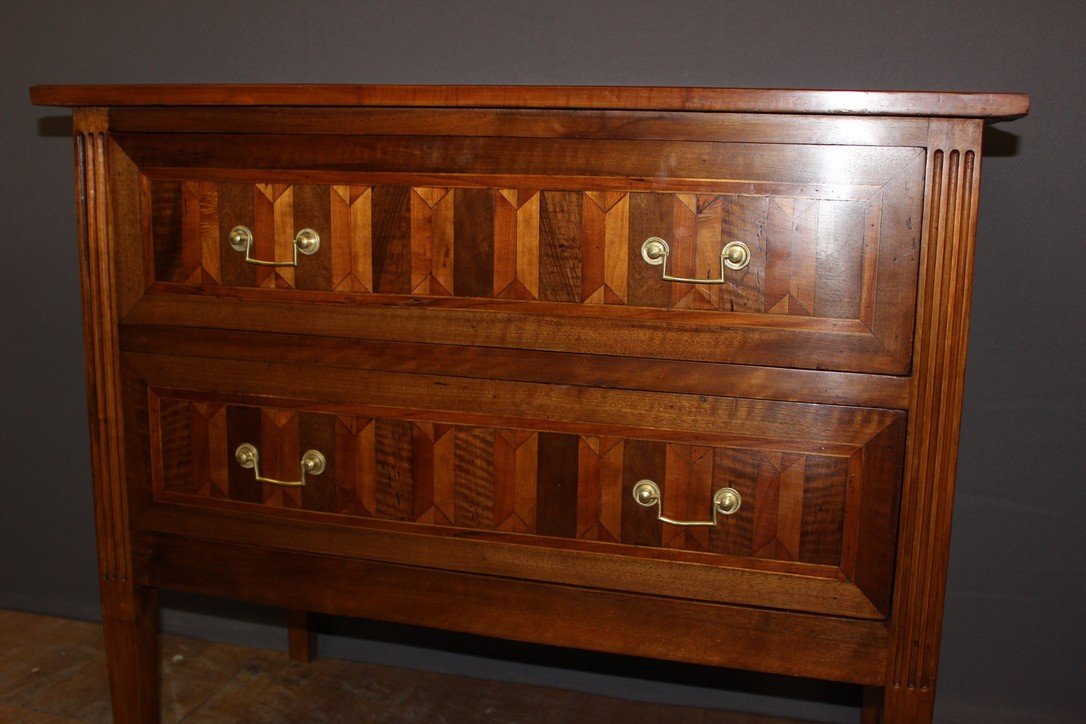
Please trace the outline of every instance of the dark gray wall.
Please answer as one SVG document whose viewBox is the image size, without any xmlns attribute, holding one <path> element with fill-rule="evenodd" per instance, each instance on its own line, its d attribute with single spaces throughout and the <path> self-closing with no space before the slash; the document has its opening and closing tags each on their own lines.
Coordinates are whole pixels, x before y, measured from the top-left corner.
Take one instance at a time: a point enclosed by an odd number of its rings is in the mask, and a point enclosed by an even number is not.
<svg viewBox="0 0 1086 724">
<path fill-rule="evenodd" d="M 1082 353 L 1086 348 L 1084 164 L 1086 6 L 1079 2 L 835 3 L 711 2 L 342 2 L 30 3 L 1 1 L 0 6 L 0 164 L 0 288 L 3 292 L 0 394 L 0 606 L 94 619 L 97 608 L 69 140 L 58 110 L 29 107 L 26 88 L 33 83 L 170 82 L 332 82 L 692 85 L 1025 91 L 1033 96 L 1033 114 L 1002 128 L 985 161 L 973 318 L 938 707 L 940 720 L 1069 719 L 1084 712 L 1084 515 L 1086 442 Z M 640 697 L 831 719 L 854 716 L 855 690 L 514 645 L 329 619 L 323 645 L 329 654 Z M 165 627 L 193 635 L 280 646 L 273 612 L 175 597 L 167 600 Z"/>
</svg>

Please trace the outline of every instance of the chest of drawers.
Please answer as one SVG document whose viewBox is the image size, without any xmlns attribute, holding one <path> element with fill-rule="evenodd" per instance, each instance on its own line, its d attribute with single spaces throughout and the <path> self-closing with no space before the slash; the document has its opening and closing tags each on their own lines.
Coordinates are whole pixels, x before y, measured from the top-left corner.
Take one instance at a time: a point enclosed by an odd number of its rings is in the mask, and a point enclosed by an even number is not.
<svg viewBox="0 0 1086 724">
<path fill-rule="evenodd" d="M 34 102 L 73 107 L 88 386 L 102 598 L 116 719 L 153 720 L 158 716 L 155 590 L 169 587 L 289 608 L 292 652 L 307 651 L 306 611 L 362 616 L 512 639 L 842 681 L 865 686 L 865 718 L 910 722 L 932 716 L 953 491 L 984 121 L 1024 115 L 1029 101 L 1021 95 L 712 89 L 332 86 L 35 87 Z"/>
</svg>

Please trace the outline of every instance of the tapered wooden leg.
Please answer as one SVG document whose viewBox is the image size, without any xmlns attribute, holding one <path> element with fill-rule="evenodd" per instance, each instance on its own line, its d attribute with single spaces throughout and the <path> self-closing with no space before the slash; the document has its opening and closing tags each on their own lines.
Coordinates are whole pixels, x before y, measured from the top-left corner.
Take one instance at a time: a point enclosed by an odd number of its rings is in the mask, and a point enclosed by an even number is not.
<svg viewBox="0 0 1086 724">
<path fill-rule="evenodd" d="M 289 657 L 293 660 L 308 662 L 317 655 L 317 637 L 312 628 L 312 620 L 310 614 L 306 611 L 292 609 L 287 611 Z"/>
<path fill-rule="evenodd" d="M 127 477 L 143 481 L 147 480 L 139 474 L 141 459 L 137 454 L 126 461 L 122 415 L 121 369 L 118 339 L 118 295 L 110 203 L 108 114 L 104 108 L 78 108 L 73 113 L 78 224 L 90 443 L 103 622 L 114 722 L 158 722 L 159 712 L 156 591 L 134 585 Z M 134 429 L 148 415 L 133 415 Z"/>
<path fill-rule="evenodd" d="M 966 351 L 971 275 L 974 252 L 983 123 L 933 122 L 928 128 L 928 180 L 933 201 L 924 241 L 924 305 L 918 308 L 910 417 L 902 493 L 886 679 L 882 702 L 882 722 L 930 722 L 933 716 L 946 581 Z M 959 343 L 946 343 L 955 334 Z"/>
<path fill-rule="evenodd" d="M 157 722 L 159 718 L 159 655 L 157 633 L 157 599 L 156 590 L 133 586 L 129 582 L 103 581 L 101 587 L 104 632 L 114 721 L 119 723 L 138 722 Z"/>
</svg>

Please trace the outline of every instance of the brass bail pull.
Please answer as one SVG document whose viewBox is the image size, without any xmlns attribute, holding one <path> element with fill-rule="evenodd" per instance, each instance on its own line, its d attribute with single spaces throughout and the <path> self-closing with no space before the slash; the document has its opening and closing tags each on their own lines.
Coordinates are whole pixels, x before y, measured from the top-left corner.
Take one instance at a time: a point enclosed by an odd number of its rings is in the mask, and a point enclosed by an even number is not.
<svg viewBox="0 0 1086 724">
<path fill-rule="evenodd" d="M 721 253 L 721 265 L 720 278 L 714 279 L 700 279 L 675 276 L 668 273 L 667 261 L 670 254 L 669 246 L 666 241 L 658 237 L 650 237 L 642 244 L 642 256 L 644 261 L 649 264 L 662 266 L 662 280 L 671 282 L 696 284 L 717 285 L 726 283 L 727 270 L 739 270 L 745 268 L 751 260 L 751 253 L 749 247 L 741 241 L 731 241 L 724 246 Z"/>
<path fill-rule="evenodd" d="M 741 495 L 734 489 L 730 487 L 721 488 L 714 493 L 711 510 L 712 516 L 710 520 L 704 521 L 685 521 L 673 519 L 663 515 L 661 493 L 658 485 L 653 480 L 643 479 L 635 484 L 633 488 L 633 496 L 636 502 L 645 507 L 657 506 L 657 519 L 671 525 L 692 527 L 701 526 L 708 527 L 717 526 L 717 515 L 732 515 L 738 511 L 742 503 Z"/>
<path fill-rule="evenodd" d="M 309 450 L 304 453 L 300 461 L 300 481 L 286 481 L 263 477 L 260 472 L 259 465 L 259 453 L 256 447 L 248 443 L 243 443 L 236 449 L 235 456 L 236 460 L 241 467 L 254 470 L 255 481 L 281 486 L 300 487 L 307 485 L 307 475 L 319 475 L 325 470 L 326 460 L 323 454 L 316 450 Z"/>
<path fill-rule="evenodd" d="M 250 264 L 269 267 L 297 267 L 299 262 L 299 254 L 311 255 L 317 252 L 320 246 L 320 238 L 318 233 L 312 229 L 305 228 L 298 231 L 292 243 L 293 260 L 280 262 L 256 259 L 251 256 L 252 246 L 254 242 L 253 232 L 246 226 L 240 225 L 233 228 L 228 237 L 228 242 L 232 248 L 245 254 L 244 261 Z"/>
</svg>

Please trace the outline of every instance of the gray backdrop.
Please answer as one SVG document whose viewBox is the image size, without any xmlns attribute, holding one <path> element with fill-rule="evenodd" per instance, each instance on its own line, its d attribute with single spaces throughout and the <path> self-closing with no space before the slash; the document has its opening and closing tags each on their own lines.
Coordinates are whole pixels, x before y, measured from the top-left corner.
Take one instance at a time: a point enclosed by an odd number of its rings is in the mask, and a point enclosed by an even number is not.
<svg viewBox="0 0 1086 724">
<path fill-rule="evenodd" d="M 69 128 L 58 110 L 29 107 L 26 88 L 35 83 L 172 82 L 482 83 L 684 85 L 1025 91 L 1034 98 L 1030 117 L 998 128 L 986 150 L 965 408 L 937 714 L 941 720 L 1063 720 L 1084 714 L 1083 510 L 1086 449 L 1083 421 L 1084 281 L 1084 40 L 1086 12 L 1081 2 L 1024 3 L 989 0 L 950 3 L 598 2 L 222 2 L 32 3 L 0 1 L 0 165 L 2 376 L 0 380 L 0 606 L 96 620 L 98 612 L 82 361 Z M 499 642 L 327 618 L 321 646 L 330 655 L 650 699 L 826 719 L 855 717 L 856 689 Z M 268 646 L 283 645 L 278 612 L 175 596 L 165 599 L 166 630 Z"/>
</svg>

